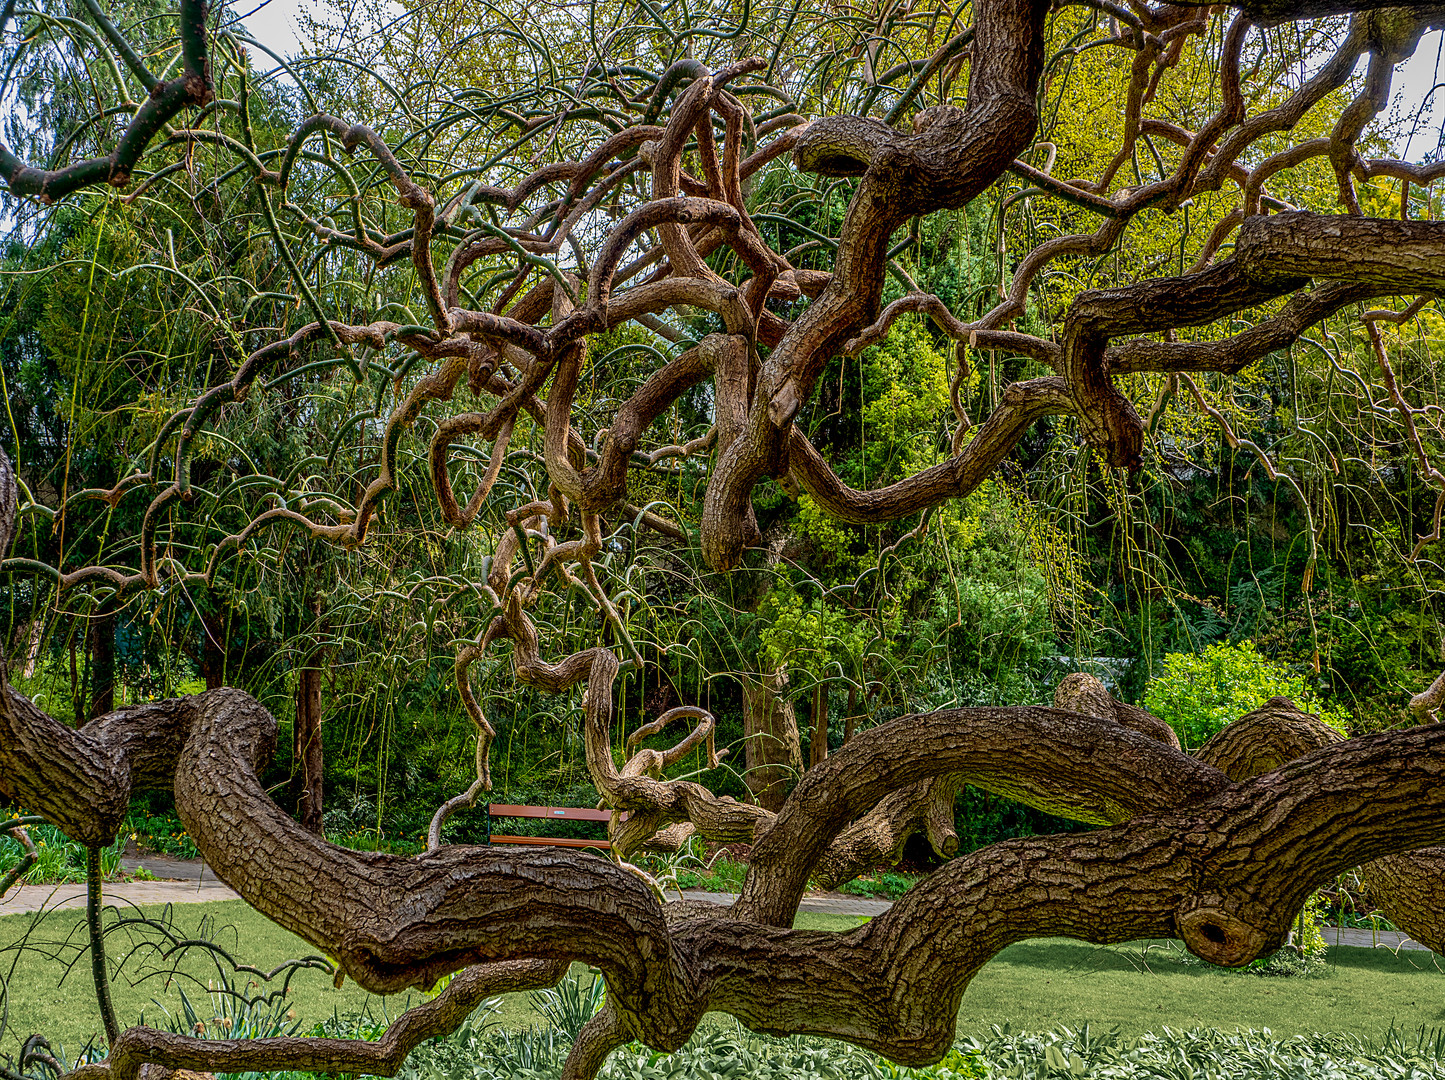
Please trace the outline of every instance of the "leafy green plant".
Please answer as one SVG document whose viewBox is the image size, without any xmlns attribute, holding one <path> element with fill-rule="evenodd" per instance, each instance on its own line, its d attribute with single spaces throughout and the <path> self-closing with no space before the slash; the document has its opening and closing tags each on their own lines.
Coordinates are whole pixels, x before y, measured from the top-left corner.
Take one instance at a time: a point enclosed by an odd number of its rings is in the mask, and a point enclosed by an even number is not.
<svg viewBox="0 0 1445 1080">
<path fill-rule="evenodd" d="M 420 855 L 426 848 L 425 840 L 415 840 L 398 837 L 379 829 L 358 829 L 341 833 L 327 831 L 327 838 L 330 842 L 353 850 L 373 852 L 378 851 L 404 855 Z"/>
<path fill-rule="evenodd" d="M 10 1054 L 0 1054 L 0 1075 L 23 1080 L 54 1080 L 83 1066 L 99 1064 L 107 1058 L 107 1048 L 91 1039 L 74 1058 L 70 1057 L 63 1043 L 51 1041 L 37 1034 L 25 1040 L 17 1063 Z"/>
<path fill-rule="evenodd" d="M 397 1074 L 398 1080 L 554 1080 L 571 1046 L 570 1041 L 554 1028 L 526 1028 L 519 1031 L 485 1031 L 485 1026 L 469 1020 L 450 1037 L 431 1041 L 415 1049 Z"/>
<path fill-rule="evenodd" d="M 676 1054 L 659 1053 L 634 1042 L 614 1051 L 600 1072 L 599 1080 L 946 1080 L 1284 1080 L 1436 1080 L 1445 1075 L 1445 1030 L 1392 1028 L 1379 1045 L 1338 1032 L 1280 1039 L 1268 1030 L 1225 1032 L 1210 1028 L 1166 1029 L 1129 1039 L 1112 1030 L 1061 1026 L 1045 1032 L 1018 1032 L 1000 1026 L 960 1039 L 939 1064 L 919 1068 L 903 1067 L 845 1043 L 806 1037 L 771 1038 L 731 1025 L 701 1030 Z M 554 1080 L 570 1046 L 555 1029 L 479 1033 L 464 1026 L 456 1035 L 418 1047 L 398 1075 L 403 1080 Z"/>
<path fill-rule="evenodd" d="M 893 900 L 898 899 L 923 876 L 915 874 L 906 875 L 891 871 L 887 871 L 858 878 L 840 885 L 838 891 L 852 895 Z"/>
<path fill-rule="evenodd" d="M 694 1077 L 745 1080 L 841 1080 L 845 1078 L 876 1079 L 909 1074 L 885 1071 L 873 1055 L 846 1044 L 796 1037 L 781 1039 L 756 1036 L 736 1026 L 700 1032 L 675 1054 L 664 1054 L 633 1044 L 614 1052 L 599 1075 L 599 1080 L 675 1080 Z"/>
<path fill-rule="evenodd" d="M 1317 891 L 1310 896 L 1297 918 L 1295 927 L 1292 934 L 1291 947 L 1297 950 L 1301 958 L 1307 962 L 1323 962 L 1328 947 L 1321 930 L 1327 900 Z"/>
<path fill-rule="evenodd" d="M 746 863 L 731 858 L 725 849 L 719 850 L 708 860 L 702 856 L 699 839 L 694 837 L 678 852 L 670 854 L 655 853 L 640 855 L 637 861 L 640 868 L 652 875 L 665 890 L 700 889 L 708 891 L 736 893 L 740 890 L 748 868 Z"/>
<path fill-rule="evenodd" d="M 878 1063 L 879 1075 L 902 1080 L 986 1080 L 992 1074 L 983 1056 L 977 1051 L 954 1046 L 937 1065 L 918 1068 L 899 1066 L 885 1060 Z"/>
<path fill-rule="evenodd" d="M 924 321 L 918 318 L 901 318 L 894 324 L 884 341 L 862 355 L 864 403 L 861 417 L 864 435 L 854 466 L 862 483 L 875 483 L 915 469 L 931 450 L 937 415 L 948 407 L 948 359 L 939 351 Z"/>
<path fill-rule="evenodd" d="M 685 870 L 679 874 L 678 882 L 681 888 L 698 888 L 711 891 L 736 892 L 740 890 L 748 869 L 745 863 L 722 854 L 697 871 L 689 872 Z"/>
<path fill-rule="evenodd" d="M 175 1033 L 206 1039 L 238 1039 L 284 1037 L 294 1035 L 300 1030 L 301 1025 L 283 995 L 269 1001 L 264 998 L 249 998 L 237 992 L 228 984 L 223 983 L 221 987 L 211 989 L 198 1007 L 183 990 L 178 990 L 180 1009 L 173 1013 L 158 1002 L 153 1003 L 164 1014 L 163 1026 Z M 140 1024 L 146 1024 L 145 1012 L 141 1013 Z"/>
<path fill-rule="evenodd" d="M 1224 643 L 1208 646 L 1200 654 L 1174 653 L 1165 655 L 1160 673 L 1148 683 L 1142 706 L 1172 726 L 1186 749 L 1195 750 L 1224 727 L 1277 696 L 1291 698 L 1300 709 L 1314 713 L 1341 733 L 1347 733 L 1348 714 L 1323 703 L 1301 677 L 1259 653 L 1251 640 L 1232 645 Z"/>
<path fill-rule="evenodd" d="M 175 814 L 154 814 L 138 807 L 132 807 L 122 826 L 122 835 L 133 836 L 140 845 L 159 854 L 181 859 L 194 859 L 199 857 L 199 852 L 184 826 Z"/>
<path fill-rule="evenodd" d="M 529 996 L 533 1006 L 549 1025 L 573 1042 L 582 1028 L 601 1008 L 606 996 L 605 981 L 594 971 L 586 983 L 578 976 L 570 975 L 563 979 L 553 988 L 534 992 Z"/>
<path fill-rule="evenodd" d="M 20 880 L 25 884 L 76 884 L 85 881 L 87 860 L 84 846 L 72 840 L 53 826 L 42 824 L 29 827 L 29 835 L 37 850 L 38 858 Z M 7 834 L 0 834 L 0 878 L 19 863 L 25 850 L 19 842 Z M 105 880 L 116 880 L 120 875 L 120 862 L 125 840 L 120 839 L 101 851 L 101 867 Z"/>
<path fill-rule="evenodd" d="M 1017 1033 L 995 1026 L 988 1034 L 963 1039 L 958 1046 L 978 1054 L 991 1067 L 988 1075 L 999 1080 L 1046 1080 L 1058 1077 L 1086 1077 L 1092 1080 L 1270 1080 L 1289 1076 L 1317 1080 L 1434 1080 L 1445 1073 L 1445 1033 L 1420 1029 L 1416 1036 L 1393 1029 L 1378 1048 L 1349 1034 L 1326 1033 L 1282 1039 L 1267 1031 L 1224 1032 L 1210 1027 L 1183 1031 L 1168 1028 L 1125 1040 L 1112 1032 L 1102 1033 L 1061 1027 L 1047 1033 Z"/>
</svg>

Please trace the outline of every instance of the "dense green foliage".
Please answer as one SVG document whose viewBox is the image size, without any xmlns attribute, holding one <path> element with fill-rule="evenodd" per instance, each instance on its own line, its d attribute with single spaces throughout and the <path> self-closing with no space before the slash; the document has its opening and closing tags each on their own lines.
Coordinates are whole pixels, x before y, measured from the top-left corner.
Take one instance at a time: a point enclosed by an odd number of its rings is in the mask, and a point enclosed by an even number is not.
<svg viewBox="0 0 1445 1080">
<path fill-rule="evenodd" d="M 597 805 L 584 747 L 581 686 L 550 696 L 528 686 L 524 637 L 494 634 L 515 593 L 489 584 L 509 529 L 530 569 L 525 604 L 547 661 L 601 645 L 626 658 L 610 729 L 587 728 L 593 767 L 676 704 L 714 715 L 722 762 L 696 747 L 669 771 L 745 799 L 743 736 L 763 685 L 796 710 L 805 766 L 867 729 L 914 710 L 1046 702 L 1063 673 L 1088 670 L 1170 722 L 1190 750 L 1269 697 L 1285 694 L 1350 735 L 1412 722 L 1404 702 L 1434 676 L 1441 633 L 1439 426 L 1412 446 L 1382 404 L 1394 393 L 1438 401 L 1445 307 L 1428 297 L 1371 341 L 1349 309 L 1237 374 L 1117 376 L 1148 427 L 1142 468 L 1108 469 L 1072 419 L 1040 419 L 972 495 L 893 523 L 833 521 L 780 465 L 751 495 L 761 539 L 728 576 L 710 571 L 699 535 L 722 409 L 705 382 L 667 406 L 628 461 L 628 492 L 586 523 L 586 584 L 549 559 L 540 574 L 517 510 L 564 486 L 538 414 L 510 416 L 489 461 L 484 419 L 451 443 L 427 441 L 463 412 L 490 408 L 517 355 L 432 336 L 453 327 L 430 276 L 446 249 L 465 305 L 502 311 L 543 273 L 579 301 L 589 245 L 645 194 L 636 144 L 618 151 L 619 183 L 561 255 L 496 208 L 531 169 L 588 155 L 610 131 L 655 119 L 681 85 L 645 72 L 766 54 L 769 84 L 729 84 L 747 109 L 744 153 L 805 117 L 859 111 L 904 126 L 925 105 L 962 101 L 973 53 L 924 66 L 968 7 L 601 0 L 585 8 L 439 0 L 396 22 L 385 4 L 334 0 L 309 15 L 316 57 L 265 71 L 226 4 L 210 13 L 215 98 L 163 133 L 125 194 L 98 186 L 46 209 L 4 202 L 10 236 L 0 251 L 0 441 L 18 462 L 23 525 L 0 579 L 15 686 L 76 727 L 121 703 L 233 684 L 251 692 L 285 721 L 261 782 L 280 799 L 315 808 L 300 774 L 311 673 L 321 672 L 326 834 L 354 848 L 418 852 L 434 807 L 469 787 L 483 730 L 497 802 Z M 1315 899 L 1298 921 L 1299 946 L 1229 975 L 1155 942 L 1109 951 L 1030 941 L 1003 952 L 970 989 L 962 1040 L 938 1066 L 907 1070 L 857 1049 L 708 1028 L 675 1056 L 627 1046 L 606 1062 L 603 1077 L 1123 1078 L 1260 1080 L 1278 1073 L 1411 1080 L 1443 1075 L 1439 1035 L 1404 1040 L 1392 1021 L 1438 989 L 1438 975 L 1328 954 L 1314 927 Z M 1019 280 L 1028 296 L 1007 324 L 1056 341 L 1076 295 L 1206 263 L 1235 193 L 1201 189 L 1178 213 L 1154 205 L 1091 255 L 1066 255 L 1030 279 L 1024 257 L 1048 239 L 1094 228 L 1083 209 L 1009 174 L 964 207 L 910 222 L 888 238 L 886 301 L 926 289 L 962 319 L 982 315 Z M 850 486 L 875 489 L 954 458 L 1016 381 L 1053 374 L 1043 341 L 1026 357 L 906 316 L 865 350 L 830 356 L 795 421 Z M 347 997 L 324 956 L 262 974 L 295 941 L 241 912 L 228 924 L 106 914 L 124 1014 L 207 1039 L 311 1033 L 376 1038 L 392 1006 Z M 112 147 L 134 103 L 91 112 L 107 79 L 128 102 L 128 78 L 68 2 L 41 0 L 0 43 L 8 140 L 36 160 L 59 162 Z M 1119 8 L 1064 4 L 1050 14 L 1036 144 L 1020 152 L 1057 176 L 1096 176 L 1117 147 L 1131 67 Z M 604 991 L 573 977 L 554 990 L 496 1004 L 507 1031 L 482 1016 L 412 1056 L 406 1080 L 550 1079 Z M 636 389 L 724 324 L 718 315 L 681 305 L 590 337 L 567 425 L 597 454 Z M 800 271 L 830 270 L 856 180 L 800 173 L 779 155 L 734 198 Z M 94 1017 L 54 1016 L 60 992 L 20 967 L 40 956 L 47 974 L 85 959 L 75 919 L 49 916 L 6 927 L 0 1025 L 68 1030 L 71 1062 L 97 1055 Z M 1174 130 L 1206 130 L 1223 46 L 1213 30 L 1180 35 L 1147 95 Z M 1267 110 L 1324 61 L 1336 23 L 1251 29 L 1247 110 Z M 1074 825 L 967 787 L 954 804 L 960 851 Z M 399 207 L 378 153 L 335 155 L 334 135 L 363 120 L 442 209 L 436 219 Z M 661 886 L 738 887 L 745 851 L 638 858 Z M 137 800 L 102 868 L 131 835 L 183 857 L 197 854 L 163 792 Z M 1344 126 L 1363 74 L 1250 154 L 1271 154 Z M 1364 207 L 1381 217 L 1442 216 L 1438 191 L 1381 181 L 1360 186 Z M 170 22 L 151 0 L 118 0 L 111 13 L 151 59 L 172 50 Z M 1181 150 L 1164 142 L 1115 159 L 1100 194 L 1167 175 Z M 254 356 L 311 323 L 335 339 L 332 320 L 394 329 L 267 354 L 264 377 L 230 387 Z M 1327 163 L 1311 158 L 1270 186 L 1308 210 L 1334 209 Z M 73 885 L 83 853 L 54 830 L 34 830 L 44 854 L 31 879 Z M 898 897 L 937 858 L 915 837 L 899 874 L 880 866 L 854 890 Z M 1199 1029 L 1231 1008 L 1242 1029 L 1275 1022 L 1333 1034 L 1287 1038 Z M 1248 329 L 1277 310 L 1267 304 L 1181 335 L 1185 343 Z M 496 825 L 480 805 L 449 819 L 445 840 L 476 842 Z M 473 528 L 438 506 L 440 491 L 474 489 L 487 475 Z M 1255 992 L 1277 974 L 1298 974 L 1333 993 Z M 725 246 L 705 256 L 717 280 L 739 286 L 745 273 Z M 580 537 L 558 494 L 543 543 Z M 288 147 L 287 134 L 318 110 L 346 118 Z M 602 826 L 509 821 L 507 830 L 600 835 Z M 1017 1035 L 1080 1015 L 1120 1026 Z M 506 246 L 467 264 L 457 253 L 484 235 Z M 794 319 L 810 302 L 804 289 L 773 312 Z M 1388 121 L 1358 141 L 1370 153 L 1389 141 Z M 695 175 L 715 164 L 693 148 L 684 165 Z M 539 188 L 505 212 L 538 210 Z M 0 839 L 0 873 L 20 856 Z"/>
<path fill-rule="evenodd" d="M 24 884 L 71 884 L 84 881 L 86 877 L 87 856 L 83 846 L 71 840 L 53 826 L 43 824 L 29 827 L 29 835 L 37 850 L 37 860 L 19 880 Z M 10 834 L 0 834 L 0 879 L 19 864 L 25 850 Z M 108 880 L 118 877 L 121 853 L 125 845 L 124 835 L 101 852 L 101 870 Z"/>
</svg>

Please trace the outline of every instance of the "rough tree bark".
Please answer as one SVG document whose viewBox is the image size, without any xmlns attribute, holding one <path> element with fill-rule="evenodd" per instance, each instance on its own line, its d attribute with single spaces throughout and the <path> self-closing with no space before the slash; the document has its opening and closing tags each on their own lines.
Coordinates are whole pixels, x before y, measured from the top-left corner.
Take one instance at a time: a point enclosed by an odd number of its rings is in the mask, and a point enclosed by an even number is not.
<svg viewBox="0 0 1445 1080">
<path fill-rule="evenodd" d="M 1222 729 L 1199 749 L 1195 757 L 1222 771 L 1231 781 L 1243 781 L 1280 769 L 1305 755 L 1343 742 L 1345 737 L 1312 714 L 1303 713 L 1289 698 L 1277 697 Z M 1360 867 L 1368 893 L 1388 919 L 1416 940 L 1437 952 L 1445 953 L 1445 847 L 1434 847 L 1387 856 Z M 1169 726 L 1148 712 L 1113 699 L 1101 682 L 1089 675 L 1072 674 L 1060 683 L 1054 703 L 1091 716 L 1114 717 L 1121 723 L 1178 747 L 1177 740 Z"/>
<path fill-rule="evenodd" d="M 1311 714 L 1302 713 L 1289 699 L 1277 697 L 1219 732 L 1198 751 L 1199 758 L 1218 767 L 1233 780 L 1243 780 L 1278 769 L 1309 752 L 1341 742 L 1344 737 Z M 1433 847 L 1387 856 L 1360 867 L 1367 893 L 1389 920 L 1419 942 L 1440 953 L 1445 953 L 1445 847 Z"/>
<path fill-rule="evenodd" d="M 1245 784 L 1233 784 L 1219 771 L 1114 723 L 1051 709 L 978 709 L 906 718 L 879 729 L 887 738 L 857 741 L 808 773 L 755 849 L 757 859 L 735 913 L 704 918 L 689 908 L 676 923 L 638 878 L 605 860 L 574 852 L 538 853 L 447 847 L 414 859 L 336 849 L 306 832 L 267 797 L 254 771 L 274 745 L 276 722 L 243 692 L 224 690 L 112 714 L 81 732 L 68 731 L 10 692 L 0 708 L 3 794 L 39 808 L 74 836 L 113 829 L 130 791 L 172 780 L 182 817 L 222 878 L 262 912 L 335 955 L 343 970 L 370 990 L 423 986 L 447 971 L 482 965 L 475 977 L 494 986 L 521 945 L 532 960 L 584 960 L 603 969 L 609 988 L 604 1045 L 635 1036 L 666 1049 L 686 1039 L 706 1009 L 721 1009 L 764 1031 L 805 1031 L 842 1037 L 908 1062 L 935 1060 L 951 1042 L 959 998 L 973 973 L 1004 944 L 1041 933 L 1063 933 L 1098 942 L 1177 934 L 1206 959 L 1237 965 L 1279 946 L 1310 887 L 1348 865 L 1445 838 L 1445 727 L 1438 725 L 1332 745 Z M 786 851 L 820 852 L 851 818 L 892 788 L 947 768 L 979 785 L 1094 820 L 1125 822 L 1090 833 L 1007 842 L 950 863 L 883 917 L 848 935 L 786 930 L 807 877 Z M 108 1072 L 121 1076 L 144 1060 L 205 1069 L 236 1058 L 232 1046 L 138 1031 L 122 1035 Z M 1066 792 L 1057 781 L 1081 747 L 1108 765 Z M 561 974 L 548 967 L 529 969 L 531 979 Z"/>
<path fill-rule="evenodd" d="M 1182 749 L 1177 735 L 1169 724 L 1141 708 L 1115 700 L 1099 678 L 1082 673 L 1071 673 L 1061 680 L 1054 694 L 1054 707 L 1088 715 L 1113 720 L 1122 725 L 1176 749 Z"/>
</svg>

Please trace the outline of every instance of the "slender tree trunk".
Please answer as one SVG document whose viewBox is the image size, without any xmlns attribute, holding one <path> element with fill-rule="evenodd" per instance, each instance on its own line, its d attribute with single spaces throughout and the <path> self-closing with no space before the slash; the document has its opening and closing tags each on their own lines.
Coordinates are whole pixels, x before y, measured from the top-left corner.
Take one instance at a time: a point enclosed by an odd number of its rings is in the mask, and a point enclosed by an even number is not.
<svg viewBox="0 0 1445 1080">
<path fill-rule="evenodd" d="M 818 681 L 813 688 L 811 705 L 812 735 L 810 740 L 809 767 L 814 767 L 826 759 L 828 752 L 828 697 L 826 684 Z"/>
<path fill-rule="evenodd" d="M 115 615 L 113 607 L 105 605 L 90 622 L 89 629 L 91 660 L 91 698 L 89 715 L 91 719 L 114 710 L 115 652 Z"/>
<path fill-rule="evenodd" d="M 28 642 L 28 648 L 25 666 L 23 670 L 23 677 L 27 679 L 34 677 L 40 655 L 44 626 L 44 618 L 36 618 L 29 623 Z"/>
<path fill-rule="evenodd" d="M 760 806 L 775 811 L 781 807 L 789 788 L 790 774 L 796 775 L 802 768 L 800 738 L 794 709 L 782 693 L 788 682 L 787 669 L 783 667 L 760 680 L 743 679 L 744 699 L 745 783 Z"/>
<path fill-rule="evenodd" d="M 224 617 L 203 615 L 201 619 L 202 635 L 200 669 L 208 691 L 225 685 L 227 652 L 226 629 L 226 621 Z"/>
<path fill-rule="evenodd" d="M 82 705 L 81 688 L 77 657 L 77 645 L 74 633 L 71 633 L 68 646 L 69 650 L 70 683 L 73 719 L 76 727 L 82 726 L 84 722 L 84 714 Z"/>
<path fill-rule="evenodd" d="M 844 744 L 850 743 L 855 734 L 855 728 L 857 717 L 857 710 L 858 694 L 856 685 L 850 685 L 848 690 L 847 711 L 845 721 Z"/>
<path fill-rule="evenodd" d="M 322 834 L 323 787 L 322 780 L 324 763 L 321 726 L 321 674 L 319 666 L 321 655 L 318 651 L 310 660 L 307 665 L 298 672 L 294 732 L 294 765 L 293 784 L 297 799 L 297 815 L 302 825 L 313 833 Z"/>
</svg>

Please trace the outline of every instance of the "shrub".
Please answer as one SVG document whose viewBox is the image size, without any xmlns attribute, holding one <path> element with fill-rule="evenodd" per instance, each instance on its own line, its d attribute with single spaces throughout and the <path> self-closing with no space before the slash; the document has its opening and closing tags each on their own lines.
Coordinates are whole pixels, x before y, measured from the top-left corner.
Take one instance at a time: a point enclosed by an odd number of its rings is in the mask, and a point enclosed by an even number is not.
<svg viewBox="0 0 1445 1080">
<path fill-rule="evenodd" d="M 852 895 L 893 900 L 898 899 L 920 879 L 920 875 L 905 875 L 890 871 L 885 871 L 843 883 L 838 887 L 838 891 Z"/>
<path fill-rule="evenodd" d="M 1277 696 L 1291 698 L 1300 709 L 1317 714 L 1322 721 L 1346 734 L 1348 714 L 1324 704 L 1302 678 L 1259 653 L 1250 640 L 1234 645 L 1223 643 L 1206 647 L 1201 654 L 1175 653 L 1165 655 L 1161 672 L 1149 682 L 1142 706 L 1173 727 L 1184 747 L 1195 750 L 1225 726 Z"/>
</svg>

